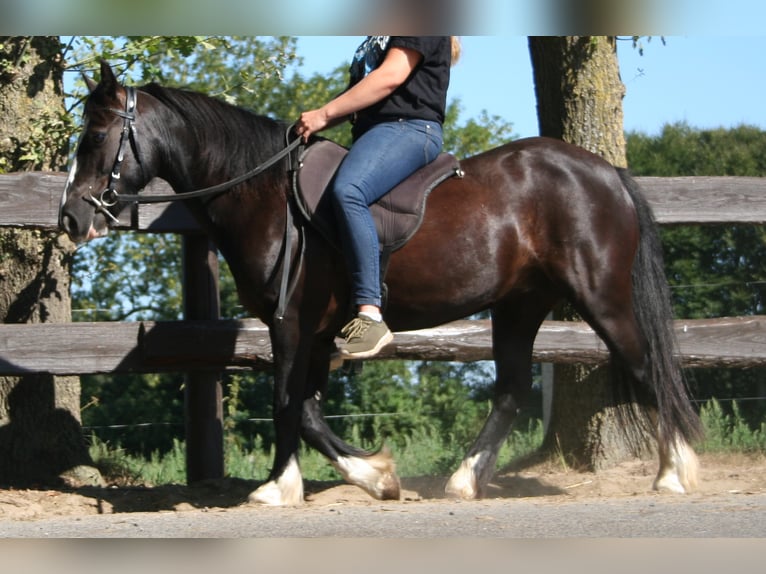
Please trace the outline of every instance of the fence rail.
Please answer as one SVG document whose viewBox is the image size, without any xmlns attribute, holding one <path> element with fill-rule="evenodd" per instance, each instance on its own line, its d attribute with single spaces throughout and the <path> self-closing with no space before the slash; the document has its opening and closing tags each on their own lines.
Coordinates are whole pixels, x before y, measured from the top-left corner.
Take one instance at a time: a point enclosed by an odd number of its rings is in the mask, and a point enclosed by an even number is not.
<svg viewBox="0 0 766 574">
<path fill-rule="evenodd" d="M 657 221 L 662 224 L 766 223 L 766 179 L 754 177 L 675 177 L 671 178 L 639 177 L 637 181 L 642 188 L 654 211 Z M 0 226 L 56 229 L 60 197 L 66 180 L 66 174 L 59 172 L 26 172 L 0 175 Z M 134 205 L 121 216 L 119 228 L 148 232 L 167 232 L 188 233 L 200 230 L 181 202 L 170 204 L 150 204 Z M 148 194 L 173 193 L 164 181 L 157 179 L 151 182 L 144 192 Z"/>
<path fill-rule="evenodd" d="M 193 371 L 217 372 L 232 369 L 269 369 L 272 361 L 271 347 L 267 327 L 257 319 L 235 320 L 158 322 L 114 322 L 55 324 L 0 325 L 0 375 L 19 375 L 35 373 L 62 375 L 108 373 L 141 373 Z M 675 331 L 679 341 L 679 355 L 686 367 L 705 367 L 720 366 L 748 368 L 766 363 L 766 316 L 752 316 L 675 322 Z M 396 333 L 393 341 L 374 360 L 423 360 L 464 362 L 491 360 L 491 328 L 488 320 L 462 320 L 431 329 Z M 558 363 L 601 363 L 609 357 L 603 341 L 586 325 L 578 322 L 545 321 L 536 339 L 533 354 L 535 361 Z"/>
</svg>

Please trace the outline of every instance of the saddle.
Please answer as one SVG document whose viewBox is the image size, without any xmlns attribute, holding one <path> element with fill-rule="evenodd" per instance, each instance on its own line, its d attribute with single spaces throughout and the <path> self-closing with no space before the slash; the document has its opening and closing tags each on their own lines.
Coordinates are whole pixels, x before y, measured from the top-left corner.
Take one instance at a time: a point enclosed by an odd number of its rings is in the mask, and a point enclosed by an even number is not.
<svg viewBox="0 0 766 574">
<path fill-rule="evenodd" d="M 434 161 L 420 169 L 370 207 L 377 230 L 382 253 L 390 253 L 402 247 L 411 239 L 423 221 L 427 197 L 435 187 L 450 177 L 463 175 L 458 160 L 450 154 L 442 153 Z M 298 168 L 293 173 L 293 183 L 297 205 L 305 218 L 334 246 L 339 247 L 334 215 L 327 190 L 333 179 L 338 167 L 349 150 L 329 140 L 319 140 L 302 149 L 298 158 Z"/>
</svg>

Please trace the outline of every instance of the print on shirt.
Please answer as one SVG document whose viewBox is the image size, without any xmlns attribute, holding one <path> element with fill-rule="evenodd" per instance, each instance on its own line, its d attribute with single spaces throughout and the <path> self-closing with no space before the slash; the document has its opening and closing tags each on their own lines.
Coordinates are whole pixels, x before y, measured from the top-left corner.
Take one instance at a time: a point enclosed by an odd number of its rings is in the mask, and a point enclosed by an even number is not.
<svg viewBox="0 0 766 574">
<path fill-rule="evenodd" d="M 354 56 L 350 69 L 350 84 L 354 85 L 379 66 L 387 49 L 390 38 L 390 36 L 369 36 L 365 40 L 358 48 Z"/>
</svg>

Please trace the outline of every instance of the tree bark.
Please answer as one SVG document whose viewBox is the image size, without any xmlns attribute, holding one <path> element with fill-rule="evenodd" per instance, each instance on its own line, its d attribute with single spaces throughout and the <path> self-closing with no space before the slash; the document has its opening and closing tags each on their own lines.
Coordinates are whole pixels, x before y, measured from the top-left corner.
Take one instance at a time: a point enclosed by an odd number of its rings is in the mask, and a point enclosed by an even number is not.
<svg viewBox="0 0 766 574">
<path fill-rule="evenodd" d="M 623 167 L 627 165 L 622 106 L 625 90 L 620 77 L 614 37 L 596 36 L 567 36 L 563 37 L 529 37 L 529 47 L 533 67 L 540 135 L 557 138 L 578 145 L 603 157 L 612 164 Z"/>
<path fill-rule="evenodd" d="M 80 429 L 80 383 L 78 377 L 55 377 L 44 375 L 31 375 L 22 377 L 0 377 L 0 484 L 18 486 L 66 483 L 74 484 L 99 483 L 102 477 L 93 467 Z M 0 171 L 20 171 L 36 169 L 57 170 L 65 164 L 67 149 L 52 134 L 64 114 L 60 44 L 58 37 L 0 37 Z M 69 286 L 72 243 L 60 234 L 5 228 L 0 230 L 0 317 L 4 323 L 68 322 L 72 319 Z"/>
<path fill-rule="evenodd" d="M 626 166 L 626 151 L 623 123 L 622 101 L 625 90 L 620 78 L 614 37 L 598 36 L 567 36 L 563 37 L 529 37 L 529 46 L 534 75 L 540 135 L 561 139 L 580 146 L 600 155 L 616 166 Z M 613 406 L 607 366 L 556 365 L 553 377 L 553 392 L 550 417 L 542 450 L 562 456 L 569 465 L 596 470 L 606 468 L 626 459 L 645 456 L 651 452 L 654 439 L 641 431 L 642 426 L 625 425 L 618 409 L 629 410 L 631 406 Z M 561 320 L 574 319 L 574 312 L 566 305 L 554 311 L 554 318 Z"/>
</svg>

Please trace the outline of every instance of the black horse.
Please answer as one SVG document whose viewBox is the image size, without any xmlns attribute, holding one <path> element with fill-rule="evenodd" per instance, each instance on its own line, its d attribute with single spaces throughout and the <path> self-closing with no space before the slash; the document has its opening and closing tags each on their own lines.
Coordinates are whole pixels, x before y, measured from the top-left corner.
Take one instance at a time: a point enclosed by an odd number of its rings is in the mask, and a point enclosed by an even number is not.
<svg viewBox="0 0 766 574">
<path fill-rule="evenodd" d="M 498 449 L 507 436 L 516 411 L 530 390 L 533 341 L 544 318 L 557 302 L 567 299 L 609 347 L 613 365 L 615 395 L 636 397 L 655 425 L 660 467 L 654 487 L 683 493 L 695 484 L 697 463 L 690 445 L 700 431 L 699 418 L 691 406 L 674 351 L 670 306 L 659 241 L 650 209 L 630 175 L 583 149 L 553 139 L 533 138 L 516 141 L 461 161 L 464 177 L 447 179 L 431 192 L 422 224 L 410 241 L 391 256 L 386 277 L 388 292 L 386 320 L 394 331 L 420 329 L 462 318 L 483 310 L 491 310 L 496 378 L 492 410 L 483 428 L 445 488 L 450 496 L 481 498 L 494 471 Z M 349 315 L 349 284 L 341 255 L 321 234 L 292 214 L 292 189 L 285 152 L 287 125 L 196 93 L 151 84 L 134 90 L 118 83 L 109 65 L 102 63 L 100 83 L 89 81 L 90 94 L 85 104 L 85 124 L 60 211 L 61 226 L 77 243 L 104 235 L 127 197 L 134 197 L 154 176 L 167 180 L 177 194 L 192 193 L 188 204 L 230 265 L 243 306 L 269 326 L 275 364 L 273 411 L 276 430 L 276 452 L 269 480 L 251 494 L 250 500 L 270 504 L 299 504 L 304 497 L 297 456 L 300 438 L 325 455 L 347 480 L 379 499 L 398 498 L 400 487 L 391 456 L 386 452 L 371 453 L 346 444 L 329 429 L 321 411 L 336 334 Z M 192 190 L 220 184 L 267 162 L 275 164 L 215 197 L 195 198 Z M 289 298 L 279 296 L 286 276 L 291 277 Z"/>
</svg>

